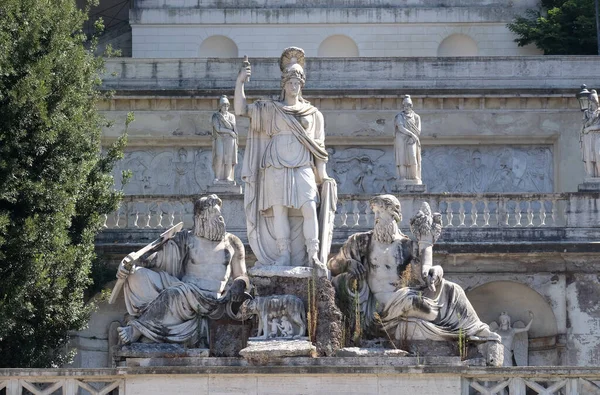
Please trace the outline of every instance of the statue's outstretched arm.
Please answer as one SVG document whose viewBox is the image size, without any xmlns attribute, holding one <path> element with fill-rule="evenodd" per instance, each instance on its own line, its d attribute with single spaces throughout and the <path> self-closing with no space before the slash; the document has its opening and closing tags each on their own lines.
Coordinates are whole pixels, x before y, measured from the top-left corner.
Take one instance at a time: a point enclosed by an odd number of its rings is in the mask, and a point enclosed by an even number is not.
<svg viewBox="0 0 600 395">
<path fill-rule="evenodd" d="M 534 315 L 531 311 L 529 311 L 530 321 L 525 328 L 513 328 L 515 334 L 516 333 L 528 332 L 531 327 L 533 321 Z"/>
<path fill-rule="evenodd" d="M 244 86 L 246 81 L 250 78 L 251 74 L 251 68 L 248 62 L 241 69 L 239 73 L 236 81 L 234 99 L 235 114 L 239 116 L 248 116 L 247 102 L 246 97 L 244 90 Z"/>
<path fill-rule="evenodd" d="M 229 235 L 229 241 L 234 251 L 230 264 L 233 281 L 230 291 L 233 300 L 238 301 L 243 300 L 242 295 L 244 291 L 249 289 L 249 280 L 247 276 L 245 261 L 245 250 L 243 244 L 239 238 L 233 235 Z"/>
</svg>

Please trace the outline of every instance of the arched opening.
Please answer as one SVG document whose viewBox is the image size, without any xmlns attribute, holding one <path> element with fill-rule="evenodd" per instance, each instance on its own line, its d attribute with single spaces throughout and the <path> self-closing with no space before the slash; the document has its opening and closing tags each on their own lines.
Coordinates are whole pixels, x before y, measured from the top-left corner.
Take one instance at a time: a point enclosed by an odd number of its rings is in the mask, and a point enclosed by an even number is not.
<svg viewBox="0 0 600 395">
<path fill-rule="evenodd" d="M 444 57 L 478 56 L 478 50 L 477 43 L 470 37 L 464 34 L 454 34 L 447 37 L 438 45 L 437 56 Z"/>
<path fill-rule="evenodd" d="M 200 45 L 198 56 L 201 58 L 234 58 L 238 57 L 238 48 L 234 41 L 227 37 L 221 35 L 217 35 L 206 38 Z"/>
<path fill-rule="evenodd" d="M 539 293 L 523 284 L 511 281 L 495 281 L 479 286 L 466 294 L 482 321 L 489 324 L 493 321 L 498 321 L 499 314 L 506 311 L 511 317 L 511 322 L 521 321 L 527 324 L 530 319 L 527 311 L 532 311 L 535 316 L 529 334 L 530 338 L 553 336 L 558 333 L 558 329 L 555 316 L 550 305 Z"/>
<path fill-rule="evenodd" d="M 346 36 L 342 35 L 336 35 L 326 38 L 320 45 L 318 51 L 318 57 L 358 57 L 359 53 L 358 48 L 355 42 L 350 38 Z"/>
<path fill-rule="evenodd" d="M 499 315 L 504 311 L 511 317 L 511 326 L 514 326 L 517 321 L 521 321 L 524 326 L 530 322 L 529 311 L 534 313 L 532 325 L 527 334 L 528 339 L 528 358 L 527 365 L 532 366 L 539 366 L 558 365 L 562 364 L 557 342 L 558 328 L 555 315 L 549 303 L 538 293 L 524 284 L 511 281 L 495 281 L 480 286 L 467 293 L 467 297 L 475 309 L 480 319 L 487 324 L 494 322 L 499 323 Z"/>
</svg>

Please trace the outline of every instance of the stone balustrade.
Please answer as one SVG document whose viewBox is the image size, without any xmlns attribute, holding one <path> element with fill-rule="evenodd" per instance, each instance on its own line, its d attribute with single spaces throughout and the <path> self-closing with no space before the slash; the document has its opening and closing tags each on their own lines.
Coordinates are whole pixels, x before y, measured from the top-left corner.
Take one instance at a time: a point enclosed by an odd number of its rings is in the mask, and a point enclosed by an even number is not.
<svg viewBox="0 0 600 395">
<path fill-rule="evenodd" d="M 449 246 L 448 252 L 453 252 L 459 244 L 461 252 L 468 246 L 483 244 L 516 248 L 545 251 L 562 251 L 575 245 L 588 251 L 600 237 L 600 197 L 596 194 L 582 193 L 506 194 L 454 194 L 428 194 L 400 195 L 403 217 L 400 226 L 404 233 L 410 234 L 409 221 L 417 212 L 423 202 L 428 202 L 433 210 L 441 213 L 444 229 L 437 244 Z M 126 243 L 144 244 L 154 239 L 159 233 L 180 222 L 187 228 L 193 227 L 193 202 L 198 195 L 162 196 L 131 195 L 125 197 L 119 209 L 104 217 L 103 228 L 97 239 L 97 246 L 114 246 Z M 344 242 L 350 234 L 373 229 L 374 217 L 368 203 L 371 195 L 354 195 L 340 194 L 336 211 L 333 243 L 338 245 Z M 228 230 L 247 242 L 243 195 L 223 195 L 223 214 Z"/>
<path fill-rule="evenodd" d="M 408 221 L 418 210 L 422 202 L 428 202 L 433 210 L 441 213 L 444 227 L 499 228 L 540 227 L 567 227 L 566 215 L 568 194 L 549 193 L 547 194 L 428 194 L 399 196 L 402 207 L 403 219 L 400 227 L 408 229 Z M 183 221 L 185 227 L 193 226 L 193 202 L 196 196 L 134 196 L 125 197 L 118 210 L 104 217 L 103 229 L 157 229 L 168 228 Z M 356 231 L 370 229 L 373 225 L 373 214 L 368 203 L 371 195 L 340 195 L 335 218 L 335 228 L 352 228 Z M 224 203 L 223 214 L 229 228 L 240 229 L 245 227 L 242 196 L 222 196 Z"/>
<path fill-rule="evenodd" d="M 428 202 L 433 210 L 442 214 L 442 220 L 445 228 L 456 227 L 493 227 L 501 228 L 524 227 L 561 227 L 566 226 L 566 194 L 550 193 L 546 194 L 434 194 L 415 195 L 413 198 L 408 195 L 400 196 L 403 216 L 401 227 L 408 228 L 408 221 L 417 211 L 422 202 Z M 369 196 L 345 196 L 341 195 L 336 216 L 336 227 L 363 228 L 367 229 L 373 227 L 372 213 L 368 203 Z"/>
<path fill-rule="evenodd" d="M 291 395 L 301 393 L 342 393 L 347 395 L 377 392 L 381 394 L 397 394 L 399 388 L 415 393 L 454 395 L 467 394 L 477 395 L 514 394 L 557 395 L 588 395 L 600 393 L 600 368 L 542 367 L 490 368 L 457 366 L 405 366 L 376 365 L 367 358 L 300 358 L 301 370 L 296 366 L 253 366 L 241 361 L 225 361 L 219 358 L 208 358 L 202 366 L 176 367 L 145 367 L 101 369 L 0 369 L 0 392 L 7 395 L 50 394 L 76 395 L 80 394 L 101 395 L 125 395 L 159 393 L 198 394 L 228 393 L 245 394 L 263 394 L 280 393 L 282 386 L 286 388 L 284 393 Z"/>
</svg>

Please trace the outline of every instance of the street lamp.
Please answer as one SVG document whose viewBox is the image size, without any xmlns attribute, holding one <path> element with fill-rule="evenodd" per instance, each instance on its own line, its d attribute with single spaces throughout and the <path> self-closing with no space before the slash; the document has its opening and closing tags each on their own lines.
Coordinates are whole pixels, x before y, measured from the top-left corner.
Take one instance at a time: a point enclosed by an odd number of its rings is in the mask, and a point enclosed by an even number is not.
<svg viewBox="0 0 600 395">
<path fill-rule="evenodd" d="M 588 91 L 586 86 L 584 83 L 581 87 L 581 91 L 575 95 L 578 100 L 580 105 L 581 111 L 584 111 L 588 109 L 588 107 L 590 96 L 590 91 Z"/>
</svg>

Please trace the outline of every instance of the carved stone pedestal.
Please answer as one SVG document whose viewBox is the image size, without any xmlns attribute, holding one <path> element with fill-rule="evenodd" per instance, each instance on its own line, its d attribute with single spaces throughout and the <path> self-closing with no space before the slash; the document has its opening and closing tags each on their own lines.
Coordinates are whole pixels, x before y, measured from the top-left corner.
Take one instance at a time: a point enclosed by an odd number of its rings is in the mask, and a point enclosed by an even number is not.
<svg viewBox="0 0 600 395">
<path fill-rule="evenodd" d="M 584 183 L 578 185 L 578 191 L 581 192 L 600 192 L 600 177 L 589 178 L 589 177 L 584 179 Z"/>
<path fill-rule="evenodd" d="M 316 357 L 316 348 L 309 340 L 268 340 L 264 341 L 249 341 L 247 347 L 240 351 L 240 355 L 244 357 L 247 360 L 256 363 L 268 363 L 274 359 L 290 357 Z"/>
<path fill-rule="evenodd" d="M 242 187 L 234 181 L 228 182 L 230 181 L 216 180 L 212 185 L 208 187 L 208 192 L 218 194 L 242 194 Z"/>
<path fill-rule="evenodd" d="M 393 192 L 400 193 L 426 193 L 427 189 L 426 185 L 412 180 L 398 180 L 392 188 Z"/>
<path fill-rule="evenodd" d="M 317 355 L 322 356 L 331 356 L 341 347 L 342 327 L 341 323 L 342 315 L 335 303 L 334 289 L 330 281 L 325 277 L 319 277 L 313 276 L 313 269 L 305 267 L 258 266 L 248 269 L 250 280 L 254 287 L 256 295 L 267 297 L 274 295 L 293 295 L 299 298 L 302 302 L 306 311 L 307 331 L 313 335 L 312 342 L 316 345 Z"/>
</svg>

